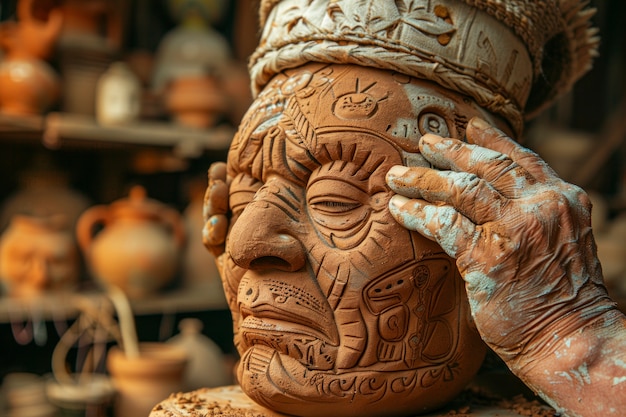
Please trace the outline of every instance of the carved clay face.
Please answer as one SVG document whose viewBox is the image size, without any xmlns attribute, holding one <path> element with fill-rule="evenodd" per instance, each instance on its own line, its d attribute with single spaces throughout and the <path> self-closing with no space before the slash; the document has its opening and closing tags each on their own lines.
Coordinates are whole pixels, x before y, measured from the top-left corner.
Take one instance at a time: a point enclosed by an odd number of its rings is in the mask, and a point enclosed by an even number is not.
<svg viewBox="0 0 626 417">
<path fill-rule="evenodd" d="M 71 288 L 78 280 L 79 270 L 79 262 L 77 249 L 69 229 L 53 225 L 51 220 L 31 217 L 23 215 L 17 215 L 2 235 L 0 242 L 0 280 L 4 284 L 9 295 L 17 297 L 24 297 L 36 295 L 48 290 L 58 290 Z"/>
<path fill-rule="evenodd" d="M 345 65 L 310 64 L 277 75 L 258 97 L 244 119 L 229 153 L 228 172 L 232 179 L 229 202 L 233 215 L 222 271 L 224 285 L 234 320 L 236 345 L 241 355 L 237 376 L 244 391 L 256 401 L 280 412 L 299 415 L 388 415 L 414 413 L 438 407 L 455 396 L 475 374 L 484 356 L 484 347 L 472 325 L 462 283 L 454 264 L 436 244 L 398 225 L 386 209 L 393 193 L 385 186 L 385 173 L 395 164 L 426 164 L 418 152 L 419 137 L 428 132 L 462 139 L 465 125 L 473 115 L 499 123 L 471 100 L 433 84 L 388 71 Z"/>
</svg>

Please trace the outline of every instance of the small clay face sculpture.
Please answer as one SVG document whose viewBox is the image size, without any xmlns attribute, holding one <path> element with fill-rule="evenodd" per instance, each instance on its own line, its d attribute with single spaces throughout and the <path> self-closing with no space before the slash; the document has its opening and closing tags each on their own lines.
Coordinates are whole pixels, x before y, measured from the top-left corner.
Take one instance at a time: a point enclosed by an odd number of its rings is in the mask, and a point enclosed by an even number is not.
<svg viewBox="0 0 626 417">
<path fill-rule="evenodd" d="M 14 217 L 0 240 L 0 278 L 3 282 L 9 295 L 16 297 L 25 297 L 37 295 L 49 290 L 55 290 L 68 289 L 78 281 L 80 271 L 78 252 L 73 236 L 63 216 L 37 217 L 19 214 Z"/>
<path fill-rule="evenodd" d="M 277 75 L 258 97 L 245 118 L 229 152 L 230 204 L 233 216 L 222 270 L 224 285 L 234 319 L 235 342 L 241 356 L 237 377 L 244 391 L 256 401 L 278 411 L 300 415 L 393 415 L 432 409 L 448 401 L 462 389 L 480 365 L 485 350 L 472 325 L 463 288 L 454 263 L 431 241 L 398 225 L 387 209 L 392 193 L 385 184 L 385 173 L 396 164 L 425 165 L 426 161 L 418 152 L 418 140 L 427 132 L 463 139 L 465 123 L 474 115 L 498 122 L 470 99 L 429 82 L 388 71 L 349 65 L 310 64 Z"/>
</svg>

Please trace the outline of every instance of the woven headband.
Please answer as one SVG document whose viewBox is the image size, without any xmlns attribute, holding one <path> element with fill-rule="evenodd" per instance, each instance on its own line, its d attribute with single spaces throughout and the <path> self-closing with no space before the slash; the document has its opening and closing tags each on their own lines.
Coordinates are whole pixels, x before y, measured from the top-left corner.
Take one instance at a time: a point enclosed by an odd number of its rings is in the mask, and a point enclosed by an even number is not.
<svg viewBox="0 0 626 417">
<path fill-rule="evenodd" d="M 524 120 L 531 118 L 568 90 L 591 66 L 592 59 L 596 54 L 598 39 L 589 22 L 594 10 L 586 8 L 587 2 L 579 0 L 417 0 L 393 1 L 371 0 L 262 0 L 260 12 L 261 22 L 264 28 L 259 46 L 250 59 L 250 71 L 255 95 L 277 73 L 309 62 L 344 63 L 387 69 L 436 82 L 444 87 L 472 97 L 483 107 L 505 118 L 519 135 L 522 131 Z"/>
</svg>

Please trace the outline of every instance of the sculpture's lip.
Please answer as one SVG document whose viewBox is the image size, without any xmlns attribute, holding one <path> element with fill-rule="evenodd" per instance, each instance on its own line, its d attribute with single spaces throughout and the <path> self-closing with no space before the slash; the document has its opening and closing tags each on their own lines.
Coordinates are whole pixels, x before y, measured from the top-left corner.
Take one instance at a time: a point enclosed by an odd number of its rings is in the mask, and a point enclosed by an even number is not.
<svg viewBox="0 0 626 417">
<path fill-rule="evenodd" d="M 269 318 L 261 318 L 253 316 L 247 316 L 240 324 L 239 331 L 244 348 L 248 349 L 260 346 L 265 346 L 275 350 L 278 354 L 288 356 L 295 359 L 308 369 L 328 370 L 333 368 L 336 360 L 337 344 L 332 342 L 326 335 L 308 326 L 288 321 Z"/>
<path fill-rule="evenodd" d="M 269 332 L 275 333 L 296 334 L 317 339 L 334 346 L 338 344 L 328 333 L 321 323 L 310 318 L 279 310 L 271 309 L 261 309 L 255 308 L 253 311 L 247 308 L 240 309 L 242 321 L 240 327 L 242 331 Z"/>
</svg>

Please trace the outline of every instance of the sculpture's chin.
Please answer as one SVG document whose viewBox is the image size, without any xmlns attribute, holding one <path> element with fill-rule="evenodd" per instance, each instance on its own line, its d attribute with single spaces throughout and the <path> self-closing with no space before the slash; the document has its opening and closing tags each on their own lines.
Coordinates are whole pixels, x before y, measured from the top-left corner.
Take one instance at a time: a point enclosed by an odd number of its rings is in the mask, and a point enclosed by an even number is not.
<svg viewBox="0 0 626 417">
<path fill-rule="evenodd" d="M 256 345 L 247 350 L 242 356 L 238 369 L 238 380 L 244 392 L 256 402 L 275 411 L 293 415 L 309 417 L 329 416 L 338 417 L 360 416 L 359 417 L 406 415 L 424 413 L 442 406 L 456 396 L 466 385 L 478 369 L 468 369 L 459 376 L 458 369 L 442 366 L 417 370 L 386 372 L 361 370 L 343 372 L 310 370 L 295 359 L 266 346 Z"/>
</svg>

